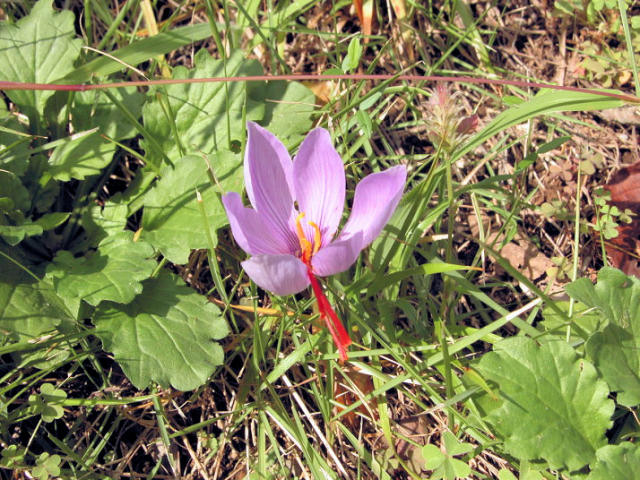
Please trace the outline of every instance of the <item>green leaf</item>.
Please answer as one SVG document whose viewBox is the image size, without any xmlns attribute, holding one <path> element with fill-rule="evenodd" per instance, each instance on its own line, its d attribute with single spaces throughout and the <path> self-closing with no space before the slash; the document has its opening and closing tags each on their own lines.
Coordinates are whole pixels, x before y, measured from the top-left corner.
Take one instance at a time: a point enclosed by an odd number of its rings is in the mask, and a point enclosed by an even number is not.
<svg viewBox="0 0 640 480">
<path fill-rule="evenodd" d="M 142 291 L 141 281 L 148 278 L 157 264 L 152 257 L 154 252 L 148 243 L 140 241 L 132 242 L 133 232 L 125 231 L 106 238 L 98 245 L 98 250 L 80 258 L 74 258 L 69 251 L 60 251 L 47 268 L 47 274 L 52 277 L 57 293 L 62 296 L 81 299 L 94 306 L 105 300 L 122 303 L 131 302 L 135 296 Z"/>
<path fill-rule="evenodd" d="M 9 245 L 14 246 L 20 243 L 26 237 L 41 235 L 43 232 L 42 226 L 34 223 L 27 219 L 26 220 L 22 214 L 12 216 L 14 221 L 19 216 L 19 220 L 17 225 L 0 225 L 0 235 Z M 0 221 L 2 221 L 1 217 Z"/>
<path fill-rule="evenodd" d="M 49 165 L 47 172 L 49 176 L 57 180 L 68 181 L 72 178 L 81 180 L 88 176 L 100 174 L 105 166 L 111 162 L 116 148 L 116 144 L 105 139 L 94 129 L 76 134 L 70 137 L 63 143 L 55 148 L 48 161 Z"/>
<path fill-rule="evenodd" d="M 146 103 L 143 108 L 144 124 L 148 132 L 157 142 L 166 156 L 173 161 L 180 159 L 185 154 L 192 153 L 200 155 L 204 154 L 208 155 L 221 150 L 230 150 L 230 140 L 243 140 L 244 136 L 243 110 L 246 103 L 246 83 L 242 82 L 183 84 L 171 85 L 156 90 L 152 101 Z M 215 59 L 203 48 L 195 56 L 193 70 L 181 66 L 174 69 L 173 75 L 174 79 L 201 78 L 261 74 L 261 68 L 257 62 L 244 59 L 241 52 L 235 52 L 225 61 Z M 143 145 L 152 163 L 159 164 L 161 160 L 148 139 L 144 140 Z"/>
<path fill-rule="evenodd" d="M 289 150 L 299 143 L 312 127 L 311 115 L 314 109 L 315 96 L 307 87 L 297 82 L 281 82 L 277 81 L 253 86 L 250 90 L 251 99 L 253 103 L 264 105 L 264 115 L 260 121 L 261 125 L 278 137 Z"/>
<path fill-rule="evenodd" d="M 567 285 L 566 290 L 571 297 L 590 307 L 599 309 L 604 318 L 624 328 L 628 328 L 640 312 L 640 279 L 628 276 L 619 270 L 609 267 L 603 267 L 598 274 L 598 282 L 594 285 L 588 278 L 581 278 Z"/>
<path fill-rule="evenodd" d="M 589 339 L 586 346 L 586 353 L 600 372 L 612 391 L 618 392 L 617 400 L 621 405 L 634 406 L 640 403 L 640 279 L 629 276 L 616 269 L 605 267 L 598 273 L 598 282 L 594 285 L 587 279 L 580 279 L 567 285 L 566 289 L 570 296 L 595 309 L 607 324 L 599 332 L 595 332 Z"/>
<path fill-rule="evenodd" d="M 14 444 L 3 449 L 1 453 L 0 465 L 10 469 L 11 468 L 17 467 L 22 464 L 24 464 L 24 457 L 27 450 Z"/>
<path fill-rule="evenodd" d="M 608 445 L 601 448 L 596 452 L 597 462 L 591 466 L 591 472 L 586 480 L 626 480 L 636 478 L 640 469 L 640 447 L 636 444 L 628 442 L 624 442 L 617 445 Z"/>
<path fill-rule="evenodd" d="M 20 210 L 24 212 L 30 208 L 31 204 L 29 191 L 26 189 L 18 177 L 14 173 L 0 169 L 0 211 L 11 212 L 15 210 Z"/>
<path fill-rule="evenodd" d="M 360 60 L 363 50 L 360 41 L 359 37 L 353 37 L 350 42 L 347 50 L 347 54 L 344 58 L 341 67 L 342 71 L 346 73 L 352 72 L 356 70 L 359 64 Z"/>
<path fill-rule="evenodd" d="M 598 330 L 605 321 L 603 319 L 600 313 L 580 302 L 574 302 L 570 326 L 572 337 L 576 340 L 582 339 L 585 342 L 591 334 Z M 555 301 L 556 310 L 546 305 L 543 309 L 542 314 L 544 319 L 539 325 L 543 330 L 566 338 L 566 332 L 569 325 L 566 320 L 569 319 L 570 301 Z M 563 311 L 562 316 L 557 310 Z"/>
<path fill-rule="evenodd" d="M 185 264 L 192 249 L 208 248 L 208 239 L 202 215 L 197 203 L 196 190 L 201 194 L 210 227 L 214 230 L 226 225 L 228 221 L 216 189 L 212 186 L 207 173 L 206 161 L 200 156 L 187 156 L 176 162 L 176 168 L 166 167 L 161 174 L 161 178 L 145 197 L 142 224 L 142 238 L 158 249 L 172 262 L 178 264 Z M 208 158 L 213 167 L 221 176 L 222 184 L 228 190 L 240 190 L 242 171 L 241 166 L 237 160 L 238 156 L 230 152 L 225 152 Z"/>
<path fill-rule="evenodd" d="M 26 128 L 23 124 L 19 122 L 16 116 L 8 112 L 3 102 L 0 102 L 0 168 L 19 176 L 23 175 L 29 165 L 25 158 L 28 158 L 29 144 L 31 136 L 25 133 Z"/>
<path fill-rule="evenodd" d="M 63 321 L 75 321 L 55 292 L 51 284 L 45 281 L 38 281 L 13 262 L 7 259 L 4 255 L 0 255 L 0 305 L 0 332 L 10 336 L 12 340 L 31 340 L 45 333 L 53 331 Z"/>
<path fill-rule="evenodd" d="M 618 392 L 617 403 L 631 407 L 640 404 L 640 325 L 636 322 L 633 329 L 627 330 L 613 324 L 607 325 L 602 332 L 596 332 L 588 341 L 586 347 L 587 354 L 593 361 L 612 391 Z"/>
<path fill-rule="evenodd" d="M 228 328 L 217 307 L 167 272 L 162 272 L 158 277 L 145 281 L 143 291 L 131 304 L 121 305 L 106 302 L 97 309 L 94 319 L 97 328 L 96 333 L 102 341 L 105 349 L 112 352 L 127 376 L 136 387 L 142 389 L 155 382 L 163 386 L 171 385 L 178 390 L 191 390 L 203 384 L 223 360 L 223 349 L 213 341 L 228 335 Z"/>
<path fill-rule="evenodd" d="M 38 456 L 36 463 L 38 464 L 32 470 L 33 477 L 34 476 L 40 480 L 46 480 L 50 477 L 56 477 L 60 475 L 60 469 L 59 465 L 61 461 L 61 457 L 58 455 L 50 455 L 47 451 Z"/>
<path fill-rule="evenodd" d="M 71 213 L 65 212 L 51 212 L 53 213 L 48 213 L 37 219 L 34 223 L 42 227 L 43 230 L 46 231 L 51 230 L 59 226 L 65 222 L 69 217 Z"/>
<path fill-rule="evenodd" d="M 0 79 L 7 81 L 45 83 L 50 83 L 72 71 L 74 63 L 80 52 L 81 40 L 75 38 L 74 15 L 69 10 L 57 13 L 52 9 L 52 0 L 40 0 L 33 7 L 29 15 L 14 24 L 4 22 L 0 24 L 0 64 L 4 66 L 0 70 Z M 9 98 L 19 106 L 32 120 L 36 118 L 36 112 L 42 114 L 46 100 L 53 95 L 53 91 L 21 90 L 6 91 Z M 36 125 L 31 124 L 31 128 L 35 129 Z"/>
<path fill-rule="evenodd" d="M 452 456 L 462 455 L 473 451 L 473 446 L 469 443 L 465 443 L 461 442 L 456 438 L 454 434 L 448 431 L 444 431 L 443 437 L 445 448 L 447 455 Z"/>
<path fill-rule="evenodd" d="M 134 137 L 138 132 L 134 126 L 123 112 L 102 91 L 95 90 L 83 92 L 76 92 L 71 109 L 72 120 L 76 131 L 90 130 L 98 126 L 100 134 L 105 135 L 114 140 L 121 140 Z M 110 93 L 121 103 L 126 106 L 129 115 L 135 119 L 139 119 L 141 115 L 144 96 L 133 87 L 113 89 Z"/>
<path fill-rule="evenodd" d="M 61 404 L 66 400 L 67 396 L 66 392 L 55 388 L 55 386 L 49 383 L 45 383 L 41 386 L 39 395 L 30 395 L 28 400 L 33 413 L 41 416 L 43 421 L 48 423 L 60 418 L 64 415 L 64 410 Z"/>
<path fill-rule="evenodd" d="M 437 447 L 431 444 L 425 445 L 422 449 L 422 454 L 425 459 L 425 469 L 434 471 L 430 478 L 436 480 L 444 478 L 448 480 L 454 480 L 458 478 L 466 478 L 471 474 L 471 469 L 467 462 L 454 458 L 454 456 L 468 453 L 473 450 L 473 446 L 468 443 L 462 443 L 450 432 L 446 431 L 443 435 L 443 442 L 446 453 L 444 453 Z"/>
<path fill-rule="evenodd" d="M 89 245 L 94 246 L 108 236 L 117 234 L 123 231 L 126 225 L 127 218 L 129 214 L 127 205 L 113 201 L 118 195 L 111 198 L 102 206 L 95 205 L 85 211 L 82 218 L 82 225 L 87 236 L 86 241 Z"/>
<path fill-rule="evenodd" d="M 593 461 L 597 449 L 606 443 L 605 432 L 610 427 L 614 404 L 608 397 L 609 391 L 604 381 L 600 380 L 593 365 L 585 360 L 578 358 L 574 350 L 564 341 L 550 341 L 540 346 L 527 337 L 512 337 L 495 344 L 495 351 L 484 355 L 476 367 L 487 381 L 496 383 L 503 399 L 501 406 L 492 410 L 485 419 L 494 426 L 494 433 L 502 439 L 508 452 L 521 459 L 545 459 L 553 469 L 565 468 L 576 470 Z"/>
<path fill-rule="evenodd" d="M 9 245 L 14 246 L 22 241 L 26 237 L 41 235 L 44 231 L 54 229 L 65 221 L 69 217 L 70 213 L 58 212 L 54 212 L 46 214 L 34 221 L 25 218 L 21 211 L 17 211 L 12 214 L 8 214 L 4 220 L 14 224 L 2 225 L 3 220 L 0 216 L 0 235 Z"/>
</svg>

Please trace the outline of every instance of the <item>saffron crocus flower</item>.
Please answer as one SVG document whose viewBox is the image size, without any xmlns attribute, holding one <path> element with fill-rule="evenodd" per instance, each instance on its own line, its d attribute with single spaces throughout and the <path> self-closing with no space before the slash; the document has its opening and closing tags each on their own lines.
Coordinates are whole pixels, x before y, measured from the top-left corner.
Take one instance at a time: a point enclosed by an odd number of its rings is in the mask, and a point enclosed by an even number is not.
<svg viewBox="0 0 640 480">
<path fill-rule="evenodd" d="M 233 236 L 241 248 L 252 256 L 241 264 L 249 276 L 259 287 L 279 295 L 296 294 L 311 285 L 318 302 L 319 311 L 337 345 L 342 362 L 347 359 L 346 349 L 351 342 L 349 335 L 328 302 L 316 277 L 328 276 L 347 270 L 356 260 L 360 252 L 376 238 L 393 213 L 401 197 L 406 179 L 406 168 L 401 165 L 368 175 L 356 186 L 351 215 L 339 234 L 336 235 L 341 219 L 345 200 L 345 176 L 343 162 L 333 146 L 328 132 L 321 128 L 314 129 L 304 139 L 293 162 L 282 143 L 272 133 L 252 122 L 248 122 L 248 139 L 245 154 L 244 172 L 246 189 L 252 208 L 244 207 L 239 193 L 231 192 L 221 197 L 230 222 Z"/>
</svg>

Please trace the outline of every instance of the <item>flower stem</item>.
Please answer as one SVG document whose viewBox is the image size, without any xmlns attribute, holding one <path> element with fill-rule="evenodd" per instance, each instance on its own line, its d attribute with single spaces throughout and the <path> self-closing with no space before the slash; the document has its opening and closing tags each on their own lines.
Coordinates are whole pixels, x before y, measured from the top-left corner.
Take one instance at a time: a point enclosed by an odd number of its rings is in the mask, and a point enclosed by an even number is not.
<svg viewBox="0 0 640 480">
<path fill-rule="evenodd" d="M 348 360 L 347 352 L 347 348 L 352 342 L 347 331 L 331 306 L 328 300 L 324 294 L 317 279 L 313 274 L 309 268 L 307 274 L 318 303 L 320 316 L 324 321 L 339 351 L 340 357 L 340 361 L 344 362 Z"/>
</svg>

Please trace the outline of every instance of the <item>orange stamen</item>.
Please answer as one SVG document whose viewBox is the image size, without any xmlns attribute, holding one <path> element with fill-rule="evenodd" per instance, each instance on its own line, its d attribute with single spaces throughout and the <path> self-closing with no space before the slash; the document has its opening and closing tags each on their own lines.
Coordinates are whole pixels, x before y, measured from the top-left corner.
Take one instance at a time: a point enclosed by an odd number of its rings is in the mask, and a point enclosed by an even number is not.
<svg viewBox="0 0 640 480">
<path fill-rule="evenodd" d="M 309 224 L 314 230 L 314 243 L 313 248 L 312 255 L 315 255 L 320 248 L 321 244 L 321 233 L 319 228 L 316 223 L 312 222 L 309 222 Z"/>
<path fill-rule="evenodd" d="M 317 253 L 321 246 L 321 233 L 319 227 L 313 222 L 309 222 L 309 224 L 314 230 L 314 239 L 313 244 L 306 238 L 300 221 L 305 217 L 305 212 L 300 212 L 296 219 L 296 230 L 301 250 L 301 258 L 304 263 L 308 265 L 310 264 L 311 258 L 315 253 Z"/>
<path fill-rule="evenodd" d="M 296 231 L 301 249 L 301 254 L 302 260 L 305 264 L 309 264 L 311 258 L 312 252 L 312 246 L 306 237 L 302 228 L 301 220 L 305 215 L 303 211 L 296 217 Z"/>
</svg>

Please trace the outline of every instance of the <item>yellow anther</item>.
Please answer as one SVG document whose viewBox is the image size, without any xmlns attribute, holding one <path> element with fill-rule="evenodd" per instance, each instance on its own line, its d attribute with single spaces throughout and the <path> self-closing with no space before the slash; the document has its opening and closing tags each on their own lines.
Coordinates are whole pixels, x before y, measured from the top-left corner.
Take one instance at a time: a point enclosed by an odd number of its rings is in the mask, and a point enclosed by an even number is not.
<svg viewBox="0 0 640 480">
<path fill-rule="evenodd" d="M 321 244 L 321 233 L 319 228 L 316 223 L 313 222 L 309 222 L 309 224 L 314 230 L 314 241 L 312 255 L 315 255 L 320 248 Z"/>
<path fill-rule="evenodd" d="M 305 215 L 303 211 L 296 217 L 296 231 L 301 249 L 302 261 L 306 263 L 309 262 L 312 254 L 312 246 L 306 237 L 302 228 L 301 220 Z"/>
</svg>

